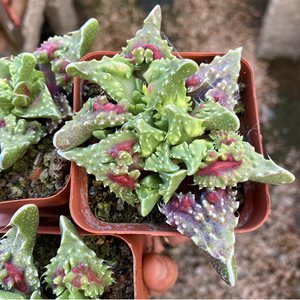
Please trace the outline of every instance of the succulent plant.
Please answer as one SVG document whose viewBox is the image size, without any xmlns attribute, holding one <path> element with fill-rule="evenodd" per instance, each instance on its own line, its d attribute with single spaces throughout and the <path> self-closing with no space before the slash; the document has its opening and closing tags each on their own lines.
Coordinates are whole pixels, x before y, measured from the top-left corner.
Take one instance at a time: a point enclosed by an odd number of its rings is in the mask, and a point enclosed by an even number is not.
<svg viewBox="0 0 300 300">
<path fill-rule="evenodd" d="M 41 299 L 39 295 L 40 283 L 37 270 L 33 261 L 33 248 L 35 243 L 39 221 L 39 213 L 37 207 L 31 203 L 20 208 L 12 217 L 8 226 L 12 226 L 0 241 L 0 295 L 1 299 L 24 299 L 28 298 L 35 299 Z"/>
<path fill-rule="evenodd" d="M 105 261 L 97 257 L 96 253 L 87 246 L 82 240 L 75 227 L 69 219 L 62 215 L 60 219 L 61 239 L 61 243 L 56 255 L 45 268 L 44 278 L 49 288 L 52 288 L 54 293 L 58 299 L 77 299 L 94 298 L 99 296 L 104 292 L 104 287 L 108 286 L 113 282 L 112 273 Z M 12 228 L 0 239 L 0 299 L 42 299 L 40 291 L 40 280 L 38 276 L 38 272 L 33 260 L 33 250 L 36 240 L 37 232 L 39 221 L 39 212 L 37 206 L 32 204 L 28 204 L 21 207 L 13 216 L 8 225 Z"/>
<path fill-rule="evenodd" d="M 132 205 L 139 202 L 142 216 L 146 216 L 158 202 L 161 213 L 166 215 L 168 223 L 177 227 L 178 231 L 192 239 L 208 257 L 218 273 L 230 285 L 235 285 L 236 273 L 234 254 L 235 230 L 239 218 L 234 214 L 239 206 L 236 196 L 238 183 L 248 180 L 274 184 L 285 184 L 294 181 L 293 175 L 257 153 L 249 143 L 245 142 L 238 132 L 240 123 L 235 111 L 239 95 L 238 81 L 240 70 L 241 48 L 231 50 L 223 56 L 216 56 L 211 63 L 197 65 L 193 60 L 176 58 L 167 43 L 160 38 L 161 11 L 157 5 L 144 22 L 144 26 L 119 54 L 111 58 L 104 57 L 99 61 L 72 63 L 66 69 L 69 74 L 100 85 L 111 98 L 105 98 L 105 105 L 95 98 L 89 99 L 78 114 L 56 134 L 55 143 L 60 155 L 84 167 L 122 200 Z M 84 147 L 77 147 L 92 136 L 99 136 L 100 142 Z M 122 104 L 125 117 L 117 124 L 116 117 L 123 118 L 122 113 L 118 114 L 115 109 Z M 107 104 L 114 111 L 108 115 L 102 111 Z M 190 191 L 183 191 L 189 186 Z"/>
<path fill-rule="evenodd" d="M 22 53 L 9 59 L 3 58 L 0 59 L 0 135 L 1 139 L 0 156 L 0 171 L 6 169 L 14 164 L 22 155 L 25 152 L 29 145 L 38 143 L 41 137 L 56 130 L 64 121 L 72 116 L 72 110 L 65 95 L 59 92 L 63 90 L 67 93 L 71 93 L 72 83 L 72 77 L 65 72 L 67 64 L 77 61 L 88 51 L 96 36 L 98 29 L 98 23 L 95 19 L 91 19 L 77 31 L 61 37 L 56 36 L 50 39 L 33 53 Z M 36 119 L 30 122 L 26 119 Z M 42 123 L 47 125 L 42 127 Z M 43 122 L 41 119 L 47 119 Z"/>
<path fill-rule="evenodd" d="M 74 299 L 97 298 L 103 293 L 105 286 L 109 286 L 113 281 L 111 275 L 112 273 L 106 264 L 102 259 L 98 258 L 95 252 L 88 248 L 82 240 L 75 227 L 69 219 L 61 215 L 60 220 L 60 228 L 62 237 L 60 246 L 55 257 L 51 259 L 50 264 L 46 266 L 45 281 L 50 288 L 52 288 L 54 293 L 57 297 L 56 299 Z"/>
</svg>

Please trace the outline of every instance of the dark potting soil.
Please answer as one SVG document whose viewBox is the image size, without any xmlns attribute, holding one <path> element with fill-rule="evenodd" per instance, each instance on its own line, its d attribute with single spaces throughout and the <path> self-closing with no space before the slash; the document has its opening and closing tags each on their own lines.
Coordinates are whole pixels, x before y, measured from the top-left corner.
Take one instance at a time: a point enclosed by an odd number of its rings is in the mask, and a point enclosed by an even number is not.
<svg viewBox="0 0 300 300">
<path fill-rule="evenodd" d="M 102 183 L 97 181 L 96 180 L 94 175 L 88 175 L 88 189 L 89 205 L 91 210 L 96 217 L 102 221 L 113 223 L 145 223 L 158 224 L 165 223 L 165 216 L 161 214 L 156 205 L 152 210 L 145 218 L 140 213 L 140 207 L 139 203 L 134 206 L 125 203 L 109 191 L 109 187 L 104 187 Z"/>
<path fill-rule="evenodd" d="M 83 239 L 86 245 L 96 253 L 98 257 L 103 259 L 110 267 L 113 273 L 114 283 L 106 288 L 100 298 L 107 299 L 134 299 L 133 270 L 133 258 L 132 253 L 129 247 L 122 239 L 111 236 L 84 236 Z M 60 244 L 61 236 L 59 235 L 45 235 L 38 234 L 36 243 L 33 254 L 34 259 L 36 266 L 38 269 L 40 279 L 45 271 L 45 266 L 49 264 L 52 257 L 55 257 Z M 55 299 L 56 297 L 50 288 L 46 289 L 46 284 L 41 284 L 42 293 L 43 299 Z"/>
<path fill-rule="evenodd" d="M 33 198 L 44 198 L 52 196 L 56 194 L 63 189 L 68 181 L 70 172 L 70 162 L 57 154 L 57 151 L 53 145 L 53 133 L 41 139 L 39 143 L 30 146 L 19 160 L 11 167 L 0 172 L 0 202 L 11 200 Z"/>
</svg>

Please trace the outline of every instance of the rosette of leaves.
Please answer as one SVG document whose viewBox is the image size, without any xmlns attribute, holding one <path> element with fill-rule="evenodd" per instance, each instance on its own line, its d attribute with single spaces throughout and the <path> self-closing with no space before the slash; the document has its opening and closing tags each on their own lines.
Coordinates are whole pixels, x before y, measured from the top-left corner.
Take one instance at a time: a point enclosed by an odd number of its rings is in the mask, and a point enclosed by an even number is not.
<svg viewBox="0 0 300 300">
<path fill-rule="evenodd" d="M 40 282 L 38 276 L 38 272 L 33 261 L 33 249 L 36 238 L 39 219 L 39 215 L 38 208 L 31 203 L 20 208 L 12 217 L 8 226 L 12 226 L 0 241 L 0 295 L 1 299 L 41 299 L 40 292 Z"/>
<path fill-rule="evenodd" d="M 85 245 L 75 227 L 69 219 L 61 215 L 60 220 L 60 228 L 62 237 L 60 246 L 55 257 L 51 259 L 50 264 L 46 266 L 46 272 L 44 273 L 45 281 L 50 288 L 52 288 L 54 293 L 57 297 L 56 299 L 76 299 L 97 298 L 104 292 L 104 287 L 108 286 L 113 282 L 112 273 L 107 264 L 102 259 L 98 258 L 95 252 Z"/>
</svg>

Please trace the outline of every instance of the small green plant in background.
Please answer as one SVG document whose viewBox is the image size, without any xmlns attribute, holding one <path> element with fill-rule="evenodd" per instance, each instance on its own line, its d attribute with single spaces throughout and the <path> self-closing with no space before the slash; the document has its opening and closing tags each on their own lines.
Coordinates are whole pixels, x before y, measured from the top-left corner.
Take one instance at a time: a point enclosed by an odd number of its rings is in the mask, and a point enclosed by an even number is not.
<svg viewBox="0 0 300 300">
<path fill-rule="evenodd" d="M 14 56 L 9 59 L 5 58 L 0 58 L 0 139 L 1 143 L 0 164 L 0 171 L 9 168 L 21 157 L 24 152 L 30 145 L 38 143 L 41 138 L 54 131 L 66 119 L 72 117 L 72 110 L 66 97 L 72 90 L 73 78 L 66 73 L 65 69 L 68 64 L 79 60 L 89 49 L 96 37 L 98 30 L 98 23 L 95 19 L 91 19 L 77 31 L 62 37 L 55 36 L 44 43 L 33 54 L 29 53 L 24 53 Z M 28 119 L 34 119 L 34 121 L 28 121 Z"/>
<path fill-rule="evenodd" d="M 56 256 L 52 258 L 49 265 L 45 266 L 46 270 L 42 278 L 53 291 L 58 299 L 80 299 L 97 298 L 103 293 L 104 287 L 108 286 L 113 282 L 112 273 L 107 264 L 92 251 L 89 247 L 85 245 L 72 222 L 64 216 L 60 216 L 61 243 Z M 33 250 L 36 240 L 37 232 L 39 221 L 39 212 L 37 207 L 31 203 L 20 208 L 13 216 L 8 226 L 12 226 L 0 241 L 0 295 L 1 299 L 43 299 L 41 295 L 41 286 L 37 271 L 33 259 Z"/>
</svg>

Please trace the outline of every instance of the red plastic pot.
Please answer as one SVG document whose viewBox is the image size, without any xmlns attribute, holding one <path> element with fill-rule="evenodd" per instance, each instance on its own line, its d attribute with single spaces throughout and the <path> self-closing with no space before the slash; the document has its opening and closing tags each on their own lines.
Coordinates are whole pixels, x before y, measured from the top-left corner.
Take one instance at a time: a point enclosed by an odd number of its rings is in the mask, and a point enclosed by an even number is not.
<svg viewBox="0 0 300 300">
<path fill-rule="evenodd" d="M 70 213 L 76 224 L 85 230 L 92 233 L 105 234 L 113 233 L 118 234 L 146 234 L 164 236 L 179 235 L 176 229 L 166 224 L 149 224 L 119 223 L 119 224 L 103 222 L 96 218 L 89 208 L 88 199 L 88 193 L 87 174 L 85 168 L 79 167 L 72 162 L 71 172 Z M 237 233 L 252 231 L 261 226 L 267 218 L 270 213 L 270 201 L 267 184 L 252 182 L 248 181 L 243 183 L 243 187 L 245 202 L 239 210 L 240 214 L 239 223 L 236 230 Z M 241 134 L 247 134 L 249 141 L 258 153 L 263 154 L 256 100 L 254 82 L 254 75 L 251 67 L 246 60 L 242 57 L 241 64 L 240 78 L 246 85 L 244 96 L 245 112 L 240 116 L 241 126 Z M 177 54 L 179 57 L 195 60 L 198 64 L 202 62 L 210 62 L 217 55 L 222 55 L 225 53 L 196 53 L 182 52 Z M 84 81 L 75 77 L 74 84 L 74 112 L 78 112 L 82 106 L 82 89 Z M 81 61 L 99 60 L 105 55 L 111 58 L 117 52 L 104 52 L 100 51 L 90 53 L 83 57 Z"/>
<path fill-rule="evenodd" d="M 1 202 L 0 203 L 0 211 L 7 210 L 16 210 L 24 205 L 29 204 L 35 204 L 38 208 L 47 207 L 60 206 L 68 202 L 69 201 L 70 189 L 70 183 L 71 179 L 69 178 L 67 183 L 63 189 L 61 191 L 54 195 L 49 197 L 41 198 L 32 198 L 24 199 L 12 200 Z"/>
<path fill-rule="evenodd" d="M 126 242 L 126 243 L 131 250 L 133 257 L 133 268 L 134 290 L 134 299 L 148 299 L 148 292 L 147 288 L 144 283 L 143 278 L 142 267 L 143 255 L 146 245 L 146 235 L 118 235 L 110 232 L 109 236 L 114 236 L 121 239 Z M 59 222 L 59 218 L 61 214 L 70 217 L 68 208 L 67 204 L 57 208 L 39 208 L 40 216 L 40 222 L 38 230 L 38 234 L 43 234 L 60 235 Z M 9 227 L 6 227 L 16 210 L 11 210 L 4 213 L 0 211 L 0 233 L 4 233 L 8 231 Z M 77 227 L 78 232 L 82 235 L 98 235 L 88 232 L 84 231 L 81 227 Z"/>
</svg>

